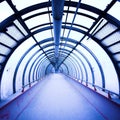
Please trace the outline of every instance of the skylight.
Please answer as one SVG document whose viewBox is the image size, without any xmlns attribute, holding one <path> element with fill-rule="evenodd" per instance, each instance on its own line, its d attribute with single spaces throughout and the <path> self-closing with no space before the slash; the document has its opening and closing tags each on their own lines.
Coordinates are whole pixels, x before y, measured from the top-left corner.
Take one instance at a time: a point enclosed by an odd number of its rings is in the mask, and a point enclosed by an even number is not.
<svg viewBox="0 0 120 120">
<path fill-rule="evenodd" d="M 8 17 L 12 15 L 13 14 L 14 14 L 13 10 L 12 10 L 6 1 L 2 1 L 4 2 L 0 3 L 0 22 L 1 22 L 7 18 Z"/>
</svg>

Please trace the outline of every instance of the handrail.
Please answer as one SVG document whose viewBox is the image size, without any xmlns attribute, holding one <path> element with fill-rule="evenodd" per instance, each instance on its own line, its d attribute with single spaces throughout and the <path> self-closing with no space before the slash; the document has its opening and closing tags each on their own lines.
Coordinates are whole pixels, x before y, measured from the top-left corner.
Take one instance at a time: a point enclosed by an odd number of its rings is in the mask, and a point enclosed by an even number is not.
<svg viewBox="0 0 120 120">
<path fill-rule="evenodd" d="M 106 93 L 108 93 L 108 97 L 111 98 L 111 95 L 116 95 L 120 100 L 120 95 L 105 88 L 99 87 L 101 86 L 96 85 L 84 80 L 80 80 L 72 77 L 73 76 L 67 75 L 65 75 L 77 81 L 81 81 L 81 85 L 83 82 L 87 85 L 85 86 L 88 86 L 88 84 L 94 87 L 94 88 L 96 92 L 96 88 L 97 88 L 105 92 Z"/>
<path fill-rule="evenodd" d="M 84 83 L 89 84 L 96 88 L 100 89 L 105 92 L 111 94 L 113 94 L 119 97 L 120 99 L 120 95 L 105 88 L 103 88 L 97 85 L 95 85 L 89 82 L 83 81 L 81 82 L 86 82 Z"/>
</svg>

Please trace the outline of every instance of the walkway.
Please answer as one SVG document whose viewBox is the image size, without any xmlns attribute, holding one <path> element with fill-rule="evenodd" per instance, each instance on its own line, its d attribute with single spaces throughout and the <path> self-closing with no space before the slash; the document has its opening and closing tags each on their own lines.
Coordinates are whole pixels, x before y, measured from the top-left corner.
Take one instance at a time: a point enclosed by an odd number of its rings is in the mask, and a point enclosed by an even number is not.
<svg viewBox="0 0 120 120">
<path fill-rule="evenodd" d="M 120 120 L 120 107 L 108 100 L 104 97 L 96 93 L 88 88 L 85 88 L 83 85 L 79 84 L 71 79 L 61 74 L 51 74 L 42 81 L 32 89 L 37 89 L 34 94 L 34 97 L 33 97 L 16 117 L 15 119 L 18 120 Z M 15 105 L 14 104 L 13 109 L 15 109 Z"/>
</svg>

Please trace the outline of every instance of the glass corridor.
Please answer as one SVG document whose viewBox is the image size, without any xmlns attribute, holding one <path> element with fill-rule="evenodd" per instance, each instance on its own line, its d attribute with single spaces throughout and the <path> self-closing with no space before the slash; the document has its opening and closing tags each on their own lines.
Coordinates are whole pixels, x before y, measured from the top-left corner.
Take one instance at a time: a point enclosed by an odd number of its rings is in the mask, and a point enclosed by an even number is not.
<svg viewBox="0 0 120 120">
<path fill-rule="evenodd" d="M 8 100 L 12 97 L 19 93 L 23 92 L 27 89 L 39 82 L 43 78 L 52 73 L 62 73 L 66 75 L 75 79 L 76 81 L 81 83 L 105 96 L 109 96 L 113 101 L 120 101 L 120 15 L 118 11 L 120 10 L 120 0 L 58 0 L 60 1 L 54 0 L 0 0 L 0 103 Z"/>
</svg>

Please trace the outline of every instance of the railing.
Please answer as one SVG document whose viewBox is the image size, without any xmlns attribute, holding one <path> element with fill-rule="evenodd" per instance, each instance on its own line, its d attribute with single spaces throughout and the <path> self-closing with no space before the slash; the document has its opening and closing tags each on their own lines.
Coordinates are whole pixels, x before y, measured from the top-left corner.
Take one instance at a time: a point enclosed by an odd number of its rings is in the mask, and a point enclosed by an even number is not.
<svg viewBox="0 0 120 120">
<path fill-rule="evenodd" d="M 107 97 L 110 99 L 111 99 L 113 98 L 111 97 L 115 95 L 120 101 L 120 95 L 105 88 L 99 87 L 101 86 L 96 85 L 84 80 L 80 80 L 72 77 L 68 75 L 65 75 L 73 79 L 82 84 L 84 83 L 85 86 L 90 87 L 87 85 L 90 85 L 95 91 L 100 90 L 105 93 L 107 93 Z M 100 94 L 101 94 L 101 93 L 100 92 Z"/>
<path fill-rule="evenodd" d="M 120 95 L 105 88 L 103 88 L 97 85 L 95 85 L 89 82 L 83 81 L 80 83 L 84 82 L 86 85 L 87 87 L 88 85 L 88 84 L 92 86 L 93 88 L 94 86 L 94 90 L 97 91 L 97 89 L 98 89 L 108 94 L 108 98 L 112 99 L 110 98 L 112 97 L 110 96 L 115 95 L 120 99 Z"/>
</svg>

